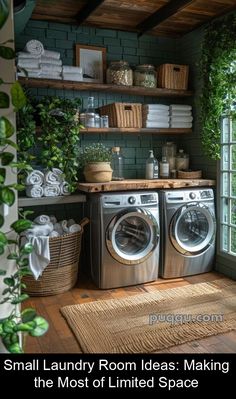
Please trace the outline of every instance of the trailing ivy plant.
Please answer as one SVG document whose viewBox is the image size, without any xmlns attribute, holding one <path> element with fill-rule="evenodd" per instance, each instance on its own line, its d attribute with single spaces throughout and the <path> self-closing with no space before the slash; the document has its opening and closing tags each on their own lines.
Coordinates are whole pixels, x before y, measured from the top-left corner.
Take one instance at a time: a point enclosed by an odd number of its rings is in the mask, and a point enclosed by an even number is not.
<svg viewBox="0 0 236 399">
<path fill-rule="evenodd" d="M 80 125 L 78 119 L 78 108 L 81 103 L 80 99 L 75 99 L 73 100 L 56 97 L 46 97 L 36 106 L 39 110 L 41 133 L 39 139 L 42 143 L 41 162 L 44 167 L 49 169 L 54 168 L 59 168 L 63 171 L 65 179 L 69 184 L 69 188 L 71 192 L 75 191 L 78 178 L 78 152 Z"/>
<path fill-rule="evenodd" d="M 211 23 L 206 29 L 203 43 L 201 61 L 201 72 L 203 79 L 203 87 L 201 99 L 202 140 L 205 153 L 211 158 L 216 160 L 220 158 L 220 121 L 223 114 L 234 115 L 233 105 L 236 100 L 236 46 L 235 42 L 236 34 L 236 12 Z"/>
<path fill-rule="evenodd" d="M 22 311 L 18 307 L 29 296 L 26 294 L 20 291 L 26 288 L 22 281 L 22 277 L 31 274 L 28 267 L 29 262 L 28 255 L 32 252 L 33 248 L 30 244 L 20 245 L 20 234 L 27 229 L 31 227 L 32 222 L 26 218 L 29 212 L 25 211 L 22 215 L 22 219 L 14 221 L 11 225 L 11 230 L 7 233 L 1 230 L 0 233 L 0 255 L 5 255 L 8 261 L 15 261 L 15 272 L 11 275 L 6 277 L 7 271 L 4 269 L 0 269 L 0 274 L 3 278 L 5 289 L 1 292 L 0 305 L 8 303 L 12 305 L 12 310 L 8 316 L 0 320 L 0 337 L 6 349 L 12 353 L 21 353 L 23 350 L 20 341 L 20 332 L 27 333 L 33 336 L 41 336 L 48 330 L 48 324 L 46 320 L 36 314 L 34 309 L 28 308 Z M 6 184 L 7 174 L 12 167 L 18 170 L 28 170 L 32 168 L 23 160 L 16 162 L 15 155 L 9 150 L 18 148 L 14 141 L 11 139 L 15 132 L 14 127 L 7 117 L 1 115 L 0 120 L 0 200 L 1 210 L 5 205 L 11 207 L 15 202 L 15 194 L 14 189 L 19 190 L 24 189 L 24 186 L 17 184 Z M 5 82 L 0 76 L 0 85 L 4 83 L 10 85 L 10 95 L 0 88 L 0 108 L 4 109 L 8 109 L 12 103 L 15 112 L 26 106 L 26 98 L 22 89 L 18 82 L 13 83 Z M 0 0 L 0 30 L 4 26 L 9 14 L 9 1 Z M 12 39 L 0 44 L 0 57 L 6 60 L 12 60 L 15 56 L 14 52 L 11 47 L 6 46 L 7 42 L 12 42 Z M 5 226 L 5 221 L 4 214 L 0 214 L 0 229 Z M 15 239 L 12 239 L 12 233 L 15 233 Z"/>
</svg>

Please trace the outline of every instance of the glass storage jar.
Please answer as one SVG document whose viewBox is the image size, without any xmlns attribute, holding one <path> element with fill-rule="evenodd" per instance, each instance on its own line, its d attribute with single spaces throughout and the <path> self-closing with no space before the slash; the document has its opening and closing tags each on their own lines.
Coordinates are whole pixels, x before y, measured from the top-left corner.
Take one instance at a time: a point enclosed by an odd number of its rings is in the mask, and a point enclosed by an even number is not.
<svg viewBox="0 0 236 399">
<path fill-rule="evenodd" d="M 177 171 L 181 170 L 185 170 L 185 171 L 189 169 L 189 155 L 185 153 L 183 149 L 180 149 L 176 156 L 176 169 Z"/>
<path fill-rule="evenodd" d="M 154 66 L 149 64 L 144 64 L 136 67 L 134 74 L 134 82 L 135 86 L 141 86 L 150 88 L 154 88 L 157 87 L 157 78 L 156 71 Z"/>
<path fill-rule="evenodd" d="M 176 144 L 172 142 L 165 142 L 167 143 L 163 145 L 162 150 L 162 156 L 166 157 L 170 167 L 170 171 L 175 169 L 176 163 Z"/>
<path fill-rule="evenodd" d="M 111 62 L 107 70 L 107 83 L 110 84 L 121 85 L 128 86 L 132 86 L 133 84 L 133 72 L 131 68 L 128 63 L 129 62 L 123 61 L 115 61 Z"/>
</svg>

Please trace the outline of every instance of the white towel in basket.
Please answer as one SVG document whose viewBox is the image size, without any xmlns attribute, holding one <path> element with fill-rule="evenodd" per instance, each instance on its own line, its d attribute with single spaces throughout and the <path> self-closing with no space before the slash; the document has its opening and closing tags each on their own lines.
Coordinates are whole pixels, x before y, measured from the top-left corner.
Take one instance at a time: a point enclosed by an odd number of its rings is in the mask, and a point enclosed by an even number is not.
<svg viewBox="0 0 236 399">
<path fill-rule="evenodd" d="M 44 270 L 48 265 L 50 262 L 50 258 L 49 237 L 47 236 L 30 236 L 29 238 L 28 236 L 28 241 L 33 247 L 33 251 L 29 255 L 29 266 L 36 280 L 41 276 Z"/>
<path fill-rule="evenodd" d="M 50 217 L 47 215 L 43 215 L 43 214 L 39 216 L 34 219 L 34 223 L 38 224 L 43 225 L 47 224 L 51 222 Z"/>
<path fill-rule="evenodd" d="M 82 229 L 80 225 L 78 224 L 74 224 L 70 226 L 68 230 L 69 230 L 69 233 L 73 233 L 80 232 Z"/>
</svg>

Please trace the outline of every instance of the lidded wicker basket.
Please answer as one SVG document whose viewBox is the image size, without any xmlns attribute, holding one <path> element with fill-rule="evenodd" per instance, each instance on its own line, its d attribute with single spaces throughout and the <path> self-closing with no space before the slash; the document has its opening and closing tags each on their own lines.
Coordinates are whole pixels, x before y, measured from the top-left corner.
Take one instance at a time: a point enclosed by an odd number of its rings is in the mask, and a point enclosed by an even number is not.
<svg viewBox="0 0 236 399">
<path fill-rule="evenodd" d="M 85 218 L 80 222 L 81 230 L 82 231 L 63 235 L 59 237 L 53 237 L 49 239 L 50 257 L 50 262 L 41 275 L 38 280 L 35 280 L 33 276 L 25 276 L 23 281 L 26 285 L 25 291 L 32 296 L 46 296 L 59 294 L 67 291 L 73 287 L 76 283 L 78 275 L 78 269 L 81 247 L 81 242 L 83 233 L 83 229 L 86 224 L 89 223 L 89 219 Z"/>
</svg>

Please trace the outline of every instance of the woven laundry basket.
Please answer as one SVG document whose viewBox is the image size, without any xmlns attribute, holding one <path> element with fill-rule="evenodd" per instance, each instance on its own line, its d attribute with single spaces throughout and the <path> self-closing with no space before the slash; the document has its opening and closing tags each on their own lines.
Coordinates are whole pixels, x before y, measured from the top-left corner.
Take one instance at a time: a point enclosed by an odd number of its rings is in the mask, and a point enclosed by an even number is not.
<svg viewBox="0 0 236 399">
<path fill-rule="evenodd" d="M 32 296 L 46 296 L 59 294 L 67 291 L 73 287 L 77 281 L 79 260 L 81 248 L 81 243 L 84 227 L 89 221 L 86 217 L 80 222 L 81 230 L 82 231 L 68 234 L 58 237 L 49 238 L 50 258 L 50 262 L 38 280 L 35 280 L 33 276 L 24 276 L 23 281 L 26 285 L 25 291 Z"/>
</svg>

